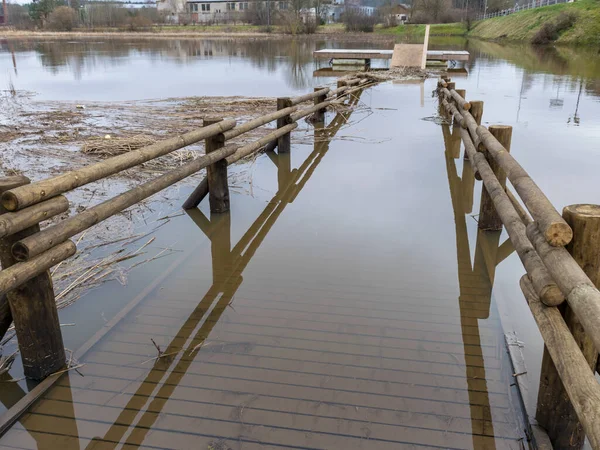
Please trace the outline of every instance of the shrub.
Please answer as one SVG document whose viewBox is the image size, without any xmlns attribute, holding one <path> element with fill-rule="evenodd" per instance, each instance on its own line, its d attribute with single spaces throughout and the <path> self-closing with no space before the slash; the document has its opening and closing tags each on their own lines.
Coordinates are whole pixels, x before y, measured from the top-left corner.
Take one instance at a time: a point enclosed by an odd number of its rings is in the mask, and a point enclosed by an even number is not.
<svg viewBox="0 0 600 450">
<path fill-rule="evenodd" d="M 343 18 L 343 22 L 345 26 L 346 31 L 355 32 L 373 32 L 376 22 L 376 18 L 372 16 L 367 15 L 358 10 L 353 8 L 350 8 L 345 11 Z"/>
<path fill-rule="evenodd" d="M 48 20 L 48 28 L 57 31 L 71 31 L 76 26 L 78 17 L 77 12 L 72 8 L 65 6 L 59 6 L 49 15 Z"/>
<path fill-rule="evenodd" d="M 574 25 L 577 18 L 575 14 L 573 13 L 562 12 L 557 18 L 555 22 L 545 22 L 543 25 L 532 38 L 531 43 L 535 45 L 541 45 L 548 44 L 557 40 L 562 32 L 566 31 Z"/>
<path fill-rule="evenodd" d="M 130 17 L 128 23 L 128 27 L 129 31 L 145 31 L 150 30 L 153 24 L 152 20 L 146 16 L 138 15 Z"/>
<path fill-rule="evenodd" d="M 28 11 L 25 7 L 19 4 L 9 3 L 7 4 L 8 14 L 8 23 L 14 27 L 19 30 L 33 30 L 35 26 L 34 22 L 30 16 Z"/>
<path fill-rule="evenodd" d="M 304 34 L 314 34 L 316 31 L 318 27 L 318 21 L 312 18 L 307 18 L 304 23 L 303 30 Z"/>
</svg>

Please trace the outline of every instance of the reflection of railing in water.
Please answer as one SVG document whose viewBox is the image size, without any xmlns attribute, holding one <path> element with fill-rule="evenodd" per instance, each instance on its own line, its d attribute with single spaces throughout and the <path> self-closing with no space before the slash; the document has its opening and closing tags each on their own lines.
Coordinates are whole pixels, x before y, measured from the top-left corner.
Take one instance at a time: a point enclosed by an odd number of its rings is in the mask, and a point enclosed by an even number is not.
<svg viewBox="0 0 600 450">
<path fill-rule="evenodd" d="M 175 360 L 167 361 L 168 366 L 175 365 L 167 378 L 160 386 L 146 412 L 136 422 L 145 424 L 136 434 L 136 440 L 143 441 L 143 434 L 149 432 L 158 415 L 186 373 L 207 338 L 223 313 L 231 303 L 234 296 L 243 281 L 242 273 L 276 221 L 288 204 L 293 202 L 329 149 L 329 140 L 321 140 L 325 129 L 331 138 L 350 117 L 340 112 L 326 129 L 315 128 L 315 139 L 314 150 L 299 168 L 290 171 L 290 155 L 286 153 L 276 154 L 270 151 L 269 156 L 275 162 L 278 169 L 278 190 L 267 206 L 235 246 L 231 249 L 230 229 L 231 221 L 229 212 L 212 214 L 210 221 L 199 209 L 193 209 L 187 212 L 211 242 L 213 277 L 213 284 L 163 353 L 177 352 L 183 356 L 175 364 Z M 110 436 L 110 441 L 118 443 L 129 428 L 138 428 L 131 422 L 126 428 L 127 416 L 132 417 L 130 409 L 142 410 L 139 406 L 132 406 L 137 403 L 135 393 L 132 399 L 115 422 L 115 426 L 106 433 L 106 437 Z M 168 372 L 164 361 L 158 358 L 145 380 L 155 379 L 155 372 Z M 191 333 L 195 330 L 210 309 L 210 314 L 190 341 Z M 138 388 L 138 392 L 147 390 L 147 382 L 143 381 Z M 359 94 L 351 99 L 351 104 L 358 102 Z M 182 342 L 189 342 L 186 349 L 181 350 Z M 211 308 L 213 302 L 218 299 L 217 303 Z M 87 448 L 94 448 L 92 442 Z"/>
<path fill-rule="evenodd" d="M 471 213 L 473 204 L 473 190 L 475 181 L 472 169 L 467 161 L 463 166 L 462 178 L 458 176 L 456 165 L 454 160 L 460 156 L 460 137 L 456 128 L 451 131 L 447 124 L 441 124 L 445 146 L 445 158 L 456 231 L 457 262 L 460 294 L 458 299 L 463 337 L 467 335 L 467 327 L 475 329 L 477 343 L 468 343 L 463 339 L 465 356 L 480 364 L 481 370 L 485 372 L 485 367 L 479 332 L 478 319 L 488 319 L 490 310 L 491 298 L 496 266 L 514 250 L 509 240 L 498 247 L 501 231 L 478 232 L 474 261 L 472 262 L 465 214 Z M 465 373 L 471 410 L 474 442 L 472 448 L 477 448 L 476 436 L 480 433 L 478 426 L 480 421 L 484 423 L 484 427 L 493 435 L 494 426 L 492 417 L 486 377 L 477 377 L 470 373 L 470 366 L 466 365 Z M 484 416 L 480 419 L 477 414 L 478 407 L 482 407 Z M 467 318 L 475 318 L 474 322 L 466 324 Z"/>
<path fill-rule="evenodd" d="M 293 202 L 305 185 L 329 149 L 330 140 L 348 120 L 363 91 L 358 89 L 351 94 L 347 111 L 338 113 L 326 128 L 322 123 L 315 123 L 314 150 L 298 168 L 291 170 L 290 153 L 267 151 L 268 158 L 278 167 L 278 190 L 265 208 L 235 246 L 231 247 L 230 229 L 231 225 L 230 212 L 212 213 L 210 220 L 197 208 L 187 211 L 190 217 L 211 241 L 213 283 L 204 296 L 182 325 L 167 347 L 161 350 L 163 356 L 157 359 L 142 383 L 103 438 L 94 438 L 87 448 L 92 448 L 97 440 L 118 444 L 130 429 L 134 430 L 126 439 L 125 444 L 133 437 L 137 438 L 149 432 L 158 415 L 186 373 L 207 338 L 225 310 L 230 306 L 233 297 L 243 281 L 242 274 L 274 224 L 289 203 Z M 73 419 L 69 421 L 70 436 L 78 436 L 77 427 L 72 405 L 64 408 L 70 408 Z M 137 421 L 131 410 L 140 411 L 145 404 L 144 412 Z M 158 384 L 158 389 L 152 389 L 153 395 L 141 394 L 148 391 L 148 386 Z M 0 396 L 0 400 L 9 408 L 15 403 Z M 140 399 L 146 395 L 149 401 L 140 406 Z"/>
<path fill-rule="evenodd" d="M 481 126 L 482 102 L 466 102 L 464 91 L 456 90 L 454 84 L 446 77 L 438 82 L 441 113 L 453 122 L 452 135 L 446 125 L 443 129 L 447 150 L 446 158 L 459 157 L 461 139 L 465 147 L 465 162 L 484 183 L 479 218 L 479 240 L 484 233 L 492 243 L 491 248 L 501 252 L 495 257 L 489 255 L 488 272 L 493 283 L 493 267 L 508 255 L 504 244 L 498 248 L 496 237 L 504 227 L 527 272 L 521 280 L 521 287 L 545 343 L 536 419 L 548 431 L 548 436 L 538 434 L 538 428 L 534 427 L 534 439 L 550 439 L 555 449 L 582 448 L 586 434 L 594 448 L 600 448 L 600 385 L 595 378 L 600 344 L 600 291 L 593 286 L 600 283 L 599 251 L 600 207 L 593 205 L 573 205 L 565 208 L 562 217 L 509 152 L 512 128 L 505 126 L 490 126 L 489 130 Z M 528 208 L 529 214 L 505 186 L 507 177 Z M 467 196 L 472 202 L 472 181 L 468 181 Z M 459 238 L 458 227 L 464 221 L 457 217 L 457 243 L 467 237 Z M 455 176 L 449 171 L 451 190 Z"/>
</svg>

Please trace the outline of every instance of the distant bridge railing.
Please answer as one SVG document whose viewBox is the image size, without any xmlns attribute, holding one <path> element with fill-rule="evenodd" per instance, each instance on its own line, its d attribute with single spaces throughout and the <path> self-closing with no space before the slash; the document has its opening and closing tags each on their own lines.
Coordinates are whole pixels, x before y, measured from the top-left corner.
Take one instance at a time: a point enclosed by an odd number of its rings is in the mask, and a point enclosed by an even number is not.
<svg viewBox="0 0 600 450">
<path fill-rule="evenodd" d="M 548 6 L 560 3 L 570 3 L 574 0 L 535 0 L 522 5 L 516 5 L 515 7 L 511 8 L 484 14 L 477 15 L 477 20 L 482 20 L 491 18 L 496 17 L 509 15 L 517 12 L 532 9 Z"/>
<path fill-rule="evenodd" d="M 368 78 L 356 78 L 348 80 L 340 80 L 336 89 L 315 88 L 315 92 L 293 98 L 277 98 L 277 111 L 248 121 L 238 126 L 234 119 L 205 118 L 202 128 L 53 177 L 32 183 L 25 176 L 0 177 L 0 305 L 0 340 L 14 321 L 25 376 L 32 379 L 42 379 L 65 368 L 66 360 L 52 282 L 48 269 L 74 255 L 77 249 L 72 237 L 174 184 L 206 168 L 207 175 L 184 204 L 184 209 L 193 209 L 208 193 L 211 212 L 219 213 L 229 211 L 229 194 L 227 166 L 262 149 L 286 153 L 290 152 L 290 134 L 302 118 L 312 115 L 315 122 L 323 122 L 326 108 L 343 102 L 360 91 L 376 83 Z M 205 154 L 138 186 L 40 231 L 39 223 L 68 211 L 69 205 L 64 193 L 155 159 L 203 140 L 205 141 Z M 278 128 L 259 139 L 247 144 L 225 144 L 229 140 L 276 120 Z M 312 105 L 301 109 L 298 104 L 313 101 Z"/>
<path fill-rule="evenodd" d="M 482 230 L 500 231 L 504 227 L 526 271 L 519 283 L 545 343 L 536 415 L 537 422 L 546 430 L 555 449 L 582 449 L 586 434 L 594 449 L 600 449 L 600 385 L 595 376 L 600 348 L 600 292 L 597 288 L 600 284 L 600 205 L 573 205 L 565 207 L 561 215 L 510 152 L 512 127 L 503 125 L 481 126 L 483 101 L 466 101 L 464 90 L 455 89 L 455 84 L 448 77 L 438 80 L 438 91 L 441 114 L 451 121 L 465 147 L 465 157 L 472 166 L 476 179 L 483 181 L 478 227 Z M 507 177 L 524 206 L 506 186 Z"/>
</svg>

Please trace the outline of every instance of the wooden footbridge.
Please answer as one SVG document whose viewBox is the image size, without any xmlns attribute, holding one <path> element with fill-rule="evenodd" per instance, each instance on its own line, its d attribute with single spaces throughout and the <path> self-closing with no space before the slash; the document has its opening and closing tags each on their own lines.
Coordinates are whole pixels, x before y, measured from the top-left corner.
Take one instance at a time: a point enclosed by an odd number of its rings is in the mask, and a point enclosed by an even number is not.
<svg viewBox="0 0 600 450">
<path fill-rule="evenodd" d="M 439 80 L 440 111 L 447 120 L 442 126 L 445 148 L 444 156 L 454 214 L 460 295 L 458 301 L 440 287 L 417 285 L 405 280 L 395 288 L 363 290 L 341 272 L 325 282 L 280 281 L 278 276 L 243 280 L 251 259 L 287 206 L 294 201 L 329 151 L 330 141 L 350 117 L 369 80 L 357 78 L 299 97 L 278 99 L 278 111 L 237 125 L 234 120 L 206 119 L 204 128 L 46 180 L 30 183 L 22 176 L 1 179 L 3 213 L 0 217 L 0 282 L 2 335 L 14 320 L 25 374 L 42 382 L 16 402 L 0 399 L 11 406 L 0 422 L 0 447 L 43 449 L 185 448 L 208 449 L 345 448 L 391 449 L 421 447 L 430 448 L 523 449 L 523 437 L 514 400 L 508 388 L 520 374 L 511 371 L 497 312 L 490 301 L 496 266 L 515 250 L 527 271 L 520 284 L 546 344 L 536 421 L 527 419 L 527 440 L 541 448 L 581 448 L 585 434 L 594 448 L 600 448 L 600 387 L 594 376 L 600 345 L 600 293 L 597 289 L 600 212 L 592 205 L 568 206 L 561 216 L 510 153 L 510 127 L 481 126 L 483 102 L 469 102 L 448 78 Z M 190 218 L 211 242 L 212 284 L 202 297 L 184 287 L 202 271 L 188 252 L 176 261 L 77 352 L 76 359 L 84 363 L 83 377 L 64 371 L 67 363 L 48 269 L 77 252 L 70 238 L 205 167 L 208 174 L 184 204 Z M 204 139 L 206 154 L 116 197 L 40 231 L 39 222 L 67 210 L 64 193 L 168 153 Z M 227 166 L 263 148 L 279 173 L 277 192 L 240 239 L 232 246 Z M 300 119 L 310 116 L 314 126 L 314 149 L 297 169 L 290 169 L 290 133 Z M 472 211 L 474 185 L 479 178 L 483 183 L 475 258 L 471 260 L 465 215 Z M 251 144 L 237 145 L 227 141 L 276 120 L 278 128 Z M 327 127 L 323 121 L 326 107 L 344 105 Z M 463 141 L 467 161 L 459 178 L 454 161 L 459 156 Z M 210 219 L 195 207 L 208 195 L 211 213 Z M 161 336 L 159 356 L 148 361 L 156 336 Z M 510 240 L 500 244 L 500 230 L 505 227 Z M 308 274 L 312 268 L 296 267 L 294 274 Z M 506 177 L 517 193 L 506 189 Z"/>
</svg>

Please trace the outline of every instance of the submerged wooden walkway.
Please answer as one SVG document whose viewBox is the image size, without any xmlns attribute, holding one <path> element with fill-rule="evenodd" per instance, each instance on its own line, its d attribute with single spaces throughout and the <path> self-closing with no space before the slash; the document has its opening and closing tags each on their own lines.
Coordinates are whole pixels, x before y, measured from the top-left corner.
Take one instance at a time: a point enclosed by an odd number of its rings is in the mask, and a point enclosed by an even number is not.
<svg viewBox="0 0 600 450">
<path fill-rule="evenodd" d="M 517 402 L 513 396 L 513 377 L 496 308 L 491 301 L 493 270 L 486 265 L 489 236 L 481 233 L 472 263 L 463 211 L 469 202 L 469 192 L 462 189 L 450 150 L 439 152 L 445 160 L 451 197 L 456 218 L 457 273 L 441 262 L 429 261 L 426 267 L 403 259 L 396 262 L 405 275 L 393 280 L 375 269 L 361 268 L 361 279 L 351 279 L 345 270 L 328 259 L 326 249 L 314 249 L 313 263 L 308 268 L 303 261 L 286 260 L 285 265 L 272 263 L 268 272 L 247 267 L 280 214 L 297 196 L 329 151 L 329 138 L 349 119 L 349 113 L 339 113 L 325 130 L 316 129 L 314 149 L 298 169 L 291 170 L 289 155 L 269 153 L 278 168 L 278 192 L 237 244 L 231 243 L 229 212 L 207 218 L 197 209 L 189 215 L 211 241 L 212 260 L 205 264 L 194 254 L 176 263 L 143 297 L 133 301 L 129 308 L 83 356 L 82 377 L 74 372 L 64 374 L 0 440 L 0 448 L 37 449 L 266 449 L 396 449 L 400 448 L 521 449 L 523 437 Z M 435 274 L 435 282 L 424 284 L 423 273 Z M 200 280 L 211 286 L 207 291 L 197 292 Z M 158 358 L 152 339 L 160 346 L 163 356 Z"/>
</svg>

